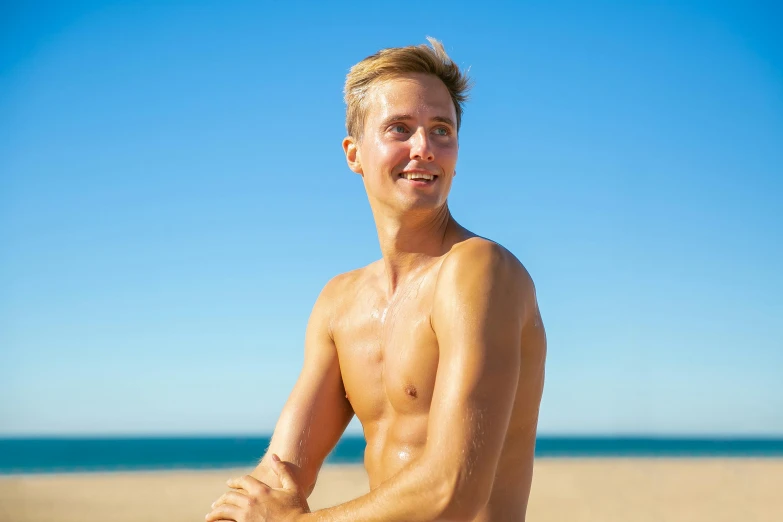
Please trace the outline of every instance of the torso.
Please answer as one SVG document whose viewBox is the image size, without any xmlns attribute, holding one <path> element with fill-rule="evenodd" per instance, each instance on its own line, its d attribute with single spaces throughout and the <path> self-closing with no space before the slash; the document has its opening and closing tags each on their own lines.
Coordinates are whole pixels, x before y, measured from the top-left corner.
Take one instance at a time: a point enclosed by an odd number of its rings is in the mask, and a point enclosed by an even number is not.
<svg viewBox="0 0 783 522">
<path fill-rule="evenodd" d="M 337 350 L 346 395 L 363 428 L 367 444 L 364 461 L 372 489 L 384 482 L 422 452 L 427 440 L 427 425 L 438 366 L 439 350 L 438 342 L 430 321 L 437 277 L 443 257 L 424 269 L 412 283 L 399 287 L 393 298 L 389 299 L 384 289 L 384 267 L 380 261 L 344 275 L 341 286 L 341 297 L 332 317 L 332 334 Z M 532 458 L 534 431 L 512 415 L 489 504 L 475 520 L 523 520 L 530 484 L 528 468 L 523 462 Z"/>
</svg>

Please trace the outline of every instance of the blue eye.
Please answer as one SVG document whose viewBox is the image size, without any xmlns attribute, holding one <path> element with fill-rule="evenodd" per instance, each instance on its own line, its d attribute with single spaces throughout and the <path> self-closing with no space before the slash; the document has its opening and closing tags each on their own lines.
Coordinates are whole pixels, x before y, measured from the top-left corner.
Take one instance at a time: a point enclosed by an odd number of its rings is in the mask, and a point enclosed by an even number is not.
<svg viewBox="0 0 783 522">
<path fill-rule="evenodd" d="M 393 131 L 402 133 L 406 132 L 406 130 L 405 126 L 401 125 L 394 125 L 392 128 Z"/>
<path fill-rule="evenodd" d="M 441 136 L 447 136 L 449 133 L 448 129 L 447 129 L 443 127 L 439 127 L 434 130 L 435 133 Z"/>
</svg>

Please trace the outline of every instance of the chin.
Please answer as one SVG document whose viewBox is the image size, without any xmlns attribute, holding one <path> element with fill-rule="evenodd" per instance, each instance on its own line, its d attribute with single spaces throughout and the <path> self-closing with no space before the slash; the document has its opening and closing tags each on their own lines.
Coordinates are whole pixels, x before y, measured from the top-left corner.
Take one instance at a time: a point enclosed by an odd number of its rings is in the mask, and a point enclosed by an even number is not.
<svg viewBox="0 0 783 522">
<path fill-rule="evenodd" d="M 430 211 L 434 212 L 446 205 L 446 198 L 440 197 L 407 197 L 399 199 L 394 206 L 402 212 L 411 211 Z"/>
</svg>

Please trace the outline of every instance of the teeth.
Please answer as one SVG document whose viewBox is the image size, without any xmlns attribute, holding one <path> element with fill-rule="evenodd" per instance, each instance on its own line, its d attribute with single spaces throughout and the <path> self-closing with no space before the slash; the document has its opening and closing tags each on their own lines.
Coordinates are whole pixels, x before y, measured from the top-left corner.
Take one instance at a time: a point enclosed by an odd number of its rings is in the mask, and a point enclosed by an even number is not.
<svg viewBox="0 0 783 522">
<path fill-rule="evenodd" d="M 404 173 L 403 176 L 404 177 L 409 180 L 433 180 L 434 176 L 433 175 L 417 173 Z"/>
</svg>

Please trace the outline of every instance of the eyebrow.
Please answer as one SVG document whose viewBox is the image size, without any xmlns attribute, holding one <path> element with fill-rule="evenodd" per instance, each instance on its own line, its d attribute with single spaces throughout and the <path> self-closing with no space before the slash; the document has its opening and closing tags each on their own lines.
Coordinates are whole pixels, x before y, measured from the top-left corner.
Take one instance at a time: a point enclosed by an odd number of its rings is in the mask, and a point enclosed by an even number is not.
<svg viewBox="0 0 783 522">
<path fill-rule="evenodd" d="M 452 119 L 447 117 L 440 116 L 436 116 L 432 118 L 433 120 L 434 121 L 447 124 L 453 127 L 457 127 L 456 126 Z"/>
<path fill-rule="evenodd" d="M 408 121 L 414 119 L 413 115 L 405 114 L 396 114 L 398 115 L 393 115 L 383 120 L 380 127 L 384 128 L 396 121 Z M 448 124 L 453 127 L 456 127 L 452 119 L 447 117 L 441 116 L 433 116 L 432 121 Z"/>
</svg>

